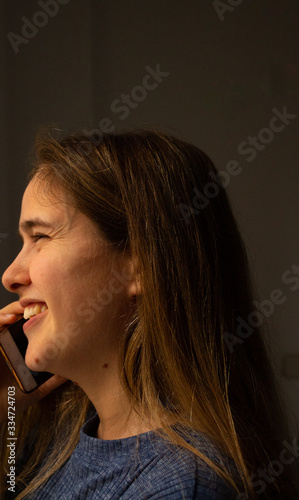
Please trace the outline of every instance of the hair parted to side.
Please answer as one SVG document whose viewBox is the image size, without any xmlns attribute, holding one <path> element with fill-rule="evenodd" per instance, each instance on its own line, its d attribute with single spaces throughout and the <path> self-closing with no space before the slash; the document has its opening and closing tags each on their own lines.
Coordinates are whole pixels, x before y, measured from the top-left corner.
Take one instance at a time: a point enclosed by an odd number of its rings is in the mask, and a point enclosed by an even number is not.
<svg viewBox="0 0 299 500">
<path fill-rule="evenodd" d="M 136 410 L 153 416 L 169 439 L 199 455 L 236 489 L 236 494 L 246 492 L 249 498 L 259 498 L 250 478 L 259 469 L 267 468 L 271 460 L 279 458 L 283 440 L 289 440 L 287 425 L 263 339 L 258 328 L 247 338 L 230 350 L 226 340 L 227 333 L 237 335 L 237 316 L 246 319 L 254 309 L 246 252 L 224 188 L 187 222 L 178 207 L 182 204 L 192 207 L 195 187 L 200 191 L 211 181 L 210 173 L 218 174 L 212 161 L 198 148 L 170 135 L 152 130 L 141 130 L 118 134 L 104 135 L 99 145 L 93 137 L 76 134 L 58 141 L 50 137 L 39 137 L 36 146 L 36 163 L 30 177 L 38 178 L 51 189 L 57 186 L 69 195 L 71 202 L 98 226 L 100 234 L 120 252 L 130 252 L 137 265 L 142 289 L 126 331 L 120 363 L 124 385 Z M 44 446 L 38 445 L 39 457 L 33 454 L 27 470 L 19 478 L 26 484 L 50 441 L 53 451 L 43 469 L 18 498 L 23 498 L 46 480 L 69 456 L 77 443 L 80 427 L 86 416 L 89 401 L 79 388 L 68 385 L 56 390 L 55 417 L 51 413 L 53 431 Z M 185 440 L 173 422 L 188 433 L 190 429 L 204 433 L 215 445 L 232 459 L 238 471 L 239 479 L 221 463 L 214 463 Z M 261 498 L 293 498 L 291 467 L 286 466 L 282 474 L 267 486 Z M 70 443 L 63 452 L 53 440 L 55 427 L 62 429 L 57 438 Z M 34 415 L 35 409 L 30 409 L 28 414 Z"/>
</svg>

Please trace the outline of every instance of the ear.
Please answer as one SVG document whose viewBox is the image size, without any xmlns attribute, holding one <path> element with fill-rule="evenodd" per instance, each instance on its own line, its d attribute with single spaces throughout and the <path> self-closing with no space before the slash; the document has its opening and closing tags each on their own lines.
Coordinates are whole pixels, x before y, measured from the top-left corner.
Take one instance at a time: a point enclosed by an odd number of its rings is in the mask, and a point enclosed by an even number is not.
<svg viewBox="0 0 299 500">
<path fill-rule="evenodd" d="M 133 259 L 129 258 L 126 262 L 125 269 L 124 267 L 125 277 L 127 281 L 127 291 L 129 296 L 132 297 L 139 295 L 141 295 L 142 292 L 141 279 L 137 266 L 133 261 Z"/>
</svg>

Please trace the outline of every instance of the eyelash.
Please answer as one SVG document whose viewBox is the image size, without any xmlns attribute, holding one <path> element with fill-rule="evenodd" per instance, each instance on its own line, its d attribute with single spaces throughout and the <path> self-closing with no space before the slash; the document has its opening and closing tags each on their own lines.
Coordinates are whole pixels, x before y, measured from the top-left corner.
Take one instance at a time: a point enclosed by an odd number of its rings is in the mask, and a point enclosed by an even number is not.
<svg viewBox="0 0 299 500">
<path fill-rule="evenodd" d="M 44 234 L 34 234 L 36 235 L 31 235 L 31 239 L 35 242 L 39 241 L 41 239 L 48 238 L 48 236 Z"/>
</svg>

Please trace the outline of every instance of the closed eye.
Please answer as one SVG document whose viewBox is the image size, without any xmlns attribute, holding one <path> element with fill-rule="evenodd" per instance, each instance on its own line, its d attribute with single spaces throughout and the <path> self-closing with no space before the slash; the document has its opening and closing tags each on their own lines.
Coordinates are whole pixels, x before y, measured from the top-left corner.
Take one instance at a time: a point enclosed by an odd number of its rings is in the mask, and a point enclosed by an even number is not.
<svg viewBox="0 0 299 500">
<path fill-rule="evenodd" d="M 41 239 L 49 238 L 49 236 L 41 233 L 36 233 L 38 234 L 30 235 L 30 238 L 34 241 L 39 241 Z"/>
</svg>

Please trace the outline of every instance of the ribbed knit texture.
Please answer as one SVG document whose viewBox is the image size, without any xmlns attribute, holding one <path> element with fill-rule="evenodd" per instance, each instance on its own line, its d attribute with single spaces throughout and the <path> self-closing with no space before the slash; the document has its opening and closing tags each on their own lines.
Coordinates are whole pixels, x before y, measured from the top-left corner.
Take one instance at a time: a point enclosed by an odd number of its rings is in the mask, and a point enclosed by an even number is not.
<svg viewBox="0 0 299 500">
<path fill-rule="evenodd" d="M 92 437 L 98 425 L 98 419 L 96 415 L 85 424 L 80 433 L 80 439 L 72 455 L 62 468 L 55 473 L 42 488 L 30 498 L 37 500 L 46 500 L 50 499 L 65 500 L 83 500 L 88 499 L 114 500 L 119 499 L 126 500 L 167 499 L 172 500 L 191 499 L 214 500 L 235 500 L 236 494 L 229 489 L 217 474 L 213 471 L 202 461 L 189 452 L 168 443 L 153 432 L 149 432 L 128 438 L 115 440 L 103 440 Z M 209 458 L 216 458 L 215 448 L 208 444 L 207 440 L 199 435 L 198 440 L 198 448 L 208 454 Z"/>
</svg>

